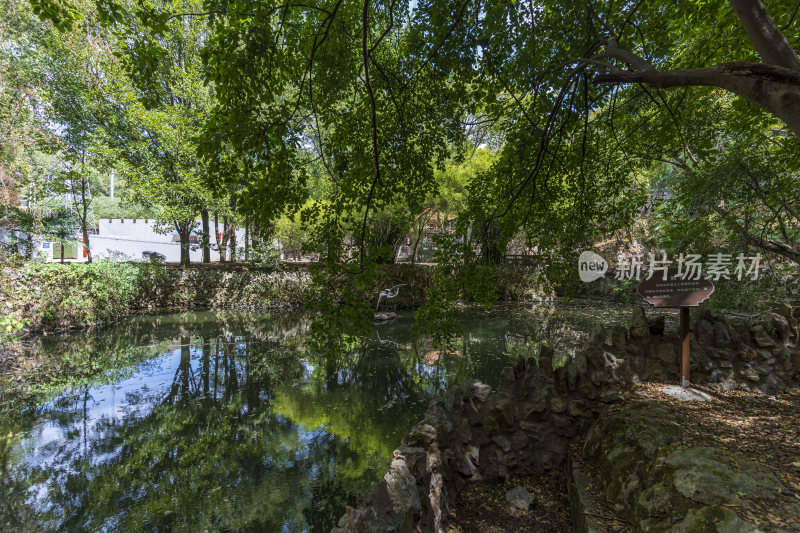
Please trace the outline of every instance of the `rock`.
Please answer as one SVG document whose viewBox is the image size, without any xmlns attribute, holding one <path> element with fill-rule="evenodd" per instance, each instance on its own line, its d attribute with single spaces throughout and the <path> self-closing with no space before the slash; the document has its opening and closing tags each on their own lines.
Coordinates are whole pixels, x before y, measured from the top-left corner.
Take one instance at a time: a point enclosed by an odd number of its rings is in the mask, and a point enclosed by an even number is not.
<svg viewBox="0 0 800 533">
<path fill-rule="evenodd" d="M 775 476 L 758 463 L 738 456 L 734 461 L 720 453 L 717 449 L 710 447 L 680 448 L 668 454 L 664 460 L 665 465 L 675 470 L 673 485 L 681 495 L 695 502 L 707 505 L 735 503 L 735 495 L 737 491 L 746 493 L 750 497 L 767 497 L 776 494 L 782 490 L 781 484 Z"/>
<path fill-rule="evenodd" d="M 497 420 L 494 416 L 484 416 L 482 419 L 482 424 L 483 432 L 487 435 L 492 435 L 499 432 L 500 426 Z"/>
<path fill-rule="evenodd" d="M 501 449 L 495 445 L 490 445 L 486 447 L 485 446 L 483 454 L 484 464 L 482 469 L 483 475 L 490 478 L 495 477 L 505 478 L 508 474 L 506 466 L 505 457 Z"/>
<path fill-rule="evenodd" d="M 712 323 L 704 319 L 699 319 L 695 325 L 694 332 L 698 343 L 706 345 L 711 345 L 714 341 L 714 329 Z"/>
<path fill-rule="evenodd" d="M 407 467 L 411 473 L 416 478 L 422 478 L 425 473 L 425 467 L 426 453 L 425 449 L 418 447 L 410 447 L 402 445 L 393 452 L 393 458 L 400 458 L 404 459 Z"/>
<path fill-rule="evenodd" d="M 791 327 L 787 319 L 782 315 L 775 313 L 769 313 L 770 321 L 770 326 L 775 332 L 781 343 L 786 343 L 791 338 L 796 337 L 796 329 Z"/>
<path fill-rule="evenodd" d="M 694 509 L 690 509 L 684 518 L 669 529 L 670 533 L 690 533 L 702 531 L 707 531 L 715 533 L 760 533 L 763 531 L 752 524 L 746 522 L 733 511 L 721 505 L 715 505 Z"/>
<path fill-rule="evenodd" d="M 745 362 L 749 362 L 757 357 L 757 352 L 752 348 L 746 345 L 741 345 L 739 351 L 737 352 L 737 356 L 741 361 Z"/>
<path fill-rule="evenodd" d="M 650 345 L 650 351 L 651 357 L 658 359 L 667 363 L 673 363 L 675 360 L 675 348 L 672 344 L 661 343 L 657 344 Z"/>
<path fill-rule="evenodd" d="M 642 340 L 649 339 L 650 333 L 649 325 L 646 318 L 644 310 L 642 307 L 638 306 L 633 310 L 630 323 L 630 328 L 631 336 L 635 339 Z"/>
<path fill-rule="evenodd" d="M 529 422 L 534 422 L 543 420 L 546 416 L 547 412 L 547 404 L 544 399 L 528 400 L 520 405 L 519 409 L 521 414 L 521 418 Z"/>
<path fill-rule="evenodd" d="M 387 490 L 392 501 L 395 512 L 411 509 L 417 513 L 421 512 L 422 507 L 416 487 L 416 481 L 408 469 L 404 460 L 396 457 L 391 463 L 389 472 L 384 476 L 387 486 Z"/>
<path fill-rule="evenodd" d="M 500 394 L 512 395 L 514 391 L 514 386 L 515 380 L 514 369 L 511 367 L 507 366 L 502 369 L 500 381 L 499 390 Z"/>
<path fill-rule="evenodd" d="M 590 485 L 589 479 L 576 461 L 572 460 L 569 464 L 569 497 L 570 509 L 575 531 L 581 533 L 599 533 L 606 530 L 597 523 L 596 518 L 600 513 L 602 496 L 597 495 L 595 491 L 586 490 Z"/>
<path fill-rule="evenodd" d="M 800 371 L 800 348 L 796 348 L 798 349 L 795 349 L 790 358 L 793 370 L 797 372 L 798 371 Z"/>
<path fill-rule="evenodd" d="M 377 322 L 383 322 L 395 319 L 396 317 L 396 313 L 392 312 L 383 312 L 379 313 L 374 314 L 374 320 Z"/>
<path fill-rule="evenodd" d="M 605 366 L 604 350 L 602 345 L 588 344 L 588 345 L 585 351 L 585 355 L 590 367 L 594 369 L 603 369 Z"/>
<path fill-rule="evenodd" d="M 606 343 L 607 337 L 607 332 L 603 326 L 598 325 L 593 327 L 589 334 L 587 344 L 591 346 L 602 346 Z"/>
<path fill-rule="evenodd" d="M 584 444 L 583 457 L 587 459 L 596 458 L 602 447 L 608 452 L 612 449 L 619 447 L 623 456 L 629 455 L 638 449 L 646 457 L 654 457 L 658 449 L 679 439 L 683 433 L 683 428 L 671 420 L 671 416 L 667 409 L 655 403 L 645 403 L 630 407 L 623 412 L 610 418 L 606 415 L 601 416 L 588 433 Z M 603 457 L 608 458 L 611 453 L 600 453 Z M 606 439 L 610 432 L 612 438 Z"/>
<path fill-rule="evenodd" d="M 475 381 L 472 385 L 470 390 L 472 398 L 480 402 L 485 402 L 487 399 L 491 391 L 491 387 L 479 381 Z"/>
<path fill-rule="evenodd" d="M 471 478 L 476 474 L 477 470 L 476 464 L 471 461 L 469 451 L 461 449 L 456 455 L 456 471 L 462 476 L 466 478 Z"/>
<path fill-rule="evenodd" d="M 766 348 L 771 348 L 776 346 L 775 342 L 767 333 L 762 325 L 753 325 L 750 329 L 754 341 L 759 347 Z"/>
<path fill-rule="evenodd" d="M 566 411 L 567 407 L 567 403 L 562 397 L 558 396 L 553 396 L 550 400 L 550 410 L 555 413 L 562 413 Z"/>
<path fill-rule="evenodd" d="M 458 437 L 462 443 L 466 444 L 471 440 L 472 436 L 472 430 L 468 420 L 462 417 L 458 425 Z"/>
<path fill-rule="evenodd" d="M 659 316 L 649 322 L 649 331 L 651 335 L 660 336 L 664 334 L 665 328 L 665 316 Z"/>
<path fill-rule="evenodd" d="M 714 344 L 719 347 L 724 347 L 730 345 L 731 341 L 731 336 L 729 331 L 726 325 L 720 322 L 713 322 Z"/>
<path fill-rule="evenodd" d="M 573 417 L 584 417 L 588 415 L 584 408 L 585 404 L 581 399 L 573 398 L 568 401 L 568 414 Z"/>
<path fill-rule="evenodd" d="M 752 367 L 747 367 L 739 371 L 739 375 L 750 381 L 757 382 L 760 380 L 760 376 L 756 369 Z"/>
<path fill-rule="evenodd" d="M 520 486 L 517 486 L 505 493 L 505 499 L 510 505 L 514 509 L 518 511 L 527 511 L 530 507 L 536 501 L 536 497 L 524 488 Z"/>
<path fill-rule="evenodd" d="M 628 344 L 625 348 L 626 353 L 627 353 L 634 356 L 638 356 L 642 354 L 640 347 L 636 345 L 632 344 Z"/>
<path fill-rule="evenodd" d="M 512 444 L 505 436 L 497 434 L 492 437 L 492 441 L 496 444 L 501 448 L 503 452 L 509 452 L 512 448 Z"/>
<path fill-rule="evenodd" d="M 706 393 L 697 389 L 681 387 L 676 385 L 667 385 L 662 389 L 665 393 L 681 401 L 696 401 L 707 402 L 712 398 Z"/>
<path fill-rule="evenodd" d="M 773 368 L 767 364 L 763 365 L 758 365 L 754 368 L 759 375 L 764 376 L 768 375 L 772 372 Z"/>
<path fill-rule="evenodd" d="M 546 376 L 553 376 L 553 357 L 554 353 L 553 349 L 545 345 L 542 345 L 538 359 L 538 366 L 542 373 Z"/>
<path fill-rule="evenodd" d="M 421 515 L 423 510 L 415 480 L 409 471 L 404 460 L 396 457 L 391 463 L 389 471 L 382 480 L 374 485 L 372 491 L 366 498 L 366 507 L 363 500 L 359 501 L 357 510 L 348 506 L 345 513 L 337 524 L 342 530 L 352 532 L 375 531 L 394 531 L 406 533 L 411 533 L 414 529 L 415 518 Z"/>
<path fill-rule="evenodd" d="M 527 366 L 527 361 L 521 354 L 517 358 L 514 368 L 514 376 L 519 377 L 524 376 Z"/>
<path fill-rule="evenodd" d="M 505 428 L 511 428 L 514 423 L 514 402 L 512 399 L 505 397 L 499 397 L 495 406 L 495 413 L 501 424 Z"/>
<path fill-rule="evenodd" d="M 445 404 L 447 409 L 457 415 L 461 413 L 463 406 L 463 392 L 460 386 L 455 386 L 448 389 L 446 396 Z"/>
<path fill-rule="evenodd" d="M 612 341 L 612 346 L 619 350 L 625 350 L 627 343 L 627 334 L 625 329 L 617 325 L 613 330 L 611 335 Z"/>
<path fill-rule="evenodd" d="M 410 447 L 425 447 L 431 443 L 436 437 L 436 431 L 434 427 L 428 424 L 418 424 L 413 428 L 411 432 L 407 437 L 407 445 Z"/>
<path fill-rule="evenodd" d="M 755 352 L 759 355 L 761 359 L 766 360 L 767 360 L 773 357 L 773 356 L 772 352 L 768 350 L 759 349 Z"/>
<path fill-rule="evenodd" d="M 794 340 L 798 340 L 798 321 L 793 314 L 793 310 L 791 306 L 788 302 L 783 302 L 775 311 L 775 313 L 782 316 L 786 319 L 790 329 L 790 339 Z"/>
</svg>

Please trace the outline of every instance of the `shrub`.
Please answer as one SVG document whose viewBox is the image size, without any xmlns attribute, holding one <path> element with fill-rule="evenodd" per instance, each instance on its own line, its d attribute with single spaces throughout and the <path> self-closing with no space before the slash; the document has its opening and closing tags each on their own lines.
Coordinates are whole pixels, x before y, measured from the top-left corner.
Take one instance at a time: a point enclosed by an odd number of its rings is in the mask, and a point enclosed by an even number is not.
<svg viewBox="0 0 800 533">
<path fill-rule="evenodd" d="M 73 327 L 88 327 L 113 322 L 125 315 L 135 293 L 138 268 L 134 265 L 100 260 L 89 264 L 27 263 L 23 269 L 23 275 L 26 280 L 24 293 L 16 297 L 30 303 L 31 307 L 30 313 L 34 328 L 49 330 L 67 329 Z"/>
</svg>

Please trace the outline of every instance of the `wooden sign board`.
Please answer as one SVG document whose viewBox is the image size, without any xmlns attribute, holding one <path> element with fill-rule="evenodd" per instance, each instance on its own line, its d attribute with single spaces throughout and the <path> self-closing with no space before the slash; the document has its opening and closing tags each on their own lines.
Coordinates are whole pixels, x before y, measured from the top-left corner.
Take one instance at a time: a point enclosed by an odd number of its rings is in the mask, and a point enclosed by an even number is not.
<svg viewBox="0 0 800 533">
<path fill-rule="evenodd" d="M 642 281 L 637 288 L 639 296 L 655 307 L 695 307 L 709 299 L 715 290 L 712 282 L 703 278 L 694 280 L 690 279 L 679 279 L 677 268 L 668 270 L 665 280 L 662 273 L 655 273 L 652 278 Z"/>
<path fill-rule="evenodd" d="M 715 290 L 712 282 L 704 278 L 696 279 L 679 279 L 677 268 L 669 268 L 665 277 L 663 272 L 654 274 L 651 278 L 641 282 L 637 289 L 639 296 L 655 307 L 681 307 L 680 318 L 681 358 L 681 386 L 690 387 L 690 341 L 691 337 L 690 326 L 689 307 L 695 307 L 709 299 Z"/>
</svg>

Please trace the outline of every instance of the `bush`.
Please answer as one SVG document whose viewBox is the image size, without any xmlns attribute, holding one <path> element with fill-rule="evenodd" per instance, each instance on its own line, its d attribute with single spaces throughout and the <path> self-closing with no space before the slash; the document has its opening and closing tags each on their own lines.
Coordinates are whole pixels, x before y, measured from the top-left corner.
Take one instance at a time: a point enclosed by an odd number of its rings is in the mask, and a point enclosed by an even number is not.
<svg viewBox="0 0 800 533">
<path fill-rule="evenodd" d="M 5 342 L 17 338 L 23 330 L 25 326 L 30 324 L 30 319 L 22 318 L 12 315 L 8 315 L 4 316 L 0 315 L 0 341 Z"/>
<path fill-rule="evenodd" d="M 31 308 L 30 315 L 34 329 L 59 330 L 77 327 L 84 328 L 114 322 L 126 314 L 136 292 L 136 281 L 140 270 L 134 265 L 100 260 L 89 264 L 27 263 L 23 269 L 24 293 L 15 295 L 17 299 L 29 304 Z"/>
<path fill-rule="evenodd" d="M 735 279 L 729 280 L 722 279 L 714 281 L 715 289 L 714 293 L 706 303 L 708 309 L 734 311 L 754 313 L 775 307 L 788 298 L 788 292 L 785 280 L 778 270 L 768 270 L 761 273 L 757 280 L 744 279 L 740 280 Z"/>
<path fill-rule="evenodd" d="M 249 250 L 251 261 L 254 265 L 276 269 L 279 269 L 281 265 L 280 260 L 280 251 L 271 241 L 254 240 Z"/>
</svg>

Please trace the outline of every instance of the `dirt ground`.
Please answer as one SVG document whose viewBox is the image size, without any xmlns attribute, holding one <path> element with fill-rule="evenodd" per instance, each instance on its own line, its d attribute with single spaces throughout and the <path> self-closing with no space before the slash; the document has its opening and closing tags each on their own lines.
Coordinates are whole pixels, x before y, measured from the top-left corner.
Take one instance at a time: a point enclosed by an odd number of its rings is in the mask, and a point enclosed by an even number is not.
<svg viewBox="0 0 800 533">
<path fill-rule="evenodd" d="M 675 421 L 685 428 L 680 447 L 713 446 L 726 455 L 746 457 L 759 463 L 778 477 L 785 484 L 788 494 L 800 501 L 800 390 L 793 390 L 774 395 L 743 391 L 718 391 L 700 386 L 696 388 L 710 395 L 710 401 L 679 401 L 666 393 L 663 384 L 647 383 L 623 391 L 623 400 L 609 409 L 619 410 L 636 401 L 659 401 L 673 413 Z M 449 521 L 450 533 L 553 532 L 573 532 L 568 502 L 566 472 L 560 471 L 541 476 L 513 478 L 507 481 L 479 482 L 467 486 L 457 497 Z M 606 531 L 625 531 L 629 528 L 602 503 L 603 485 L 593 467 L 579 459 L 582 442 L 577 441 L 572 449 L 573 455 L 582 465 L 589 478 L 589 490 L 601 504 L 597 520 Z M 787 517 L 776 516 L 770 501 L 763 501 L 746 511 L 743 518 L 765 529 L 787 528 Z M 504 499 L 505 492 L 519 484 L 537 496 L 538 502 L 522 515 L 516 515 Z"/>
<path fill-rule="evenodd" d="M 458 495 L 454 511 L 449 518 L 448 533 L 488 533 L 511 532 L 564 533 L 573 532 L 567 496 L 567 485 L 566 472 L 562 470 L 539 476 L 514 477 L 504 482 L 478 482 L 470 484 Z M 505 493 L 517 486 L 522 486 L 537 497 L 529 510 L 518 514 L 512 511 L 505 499 Z"/>
</svg>

